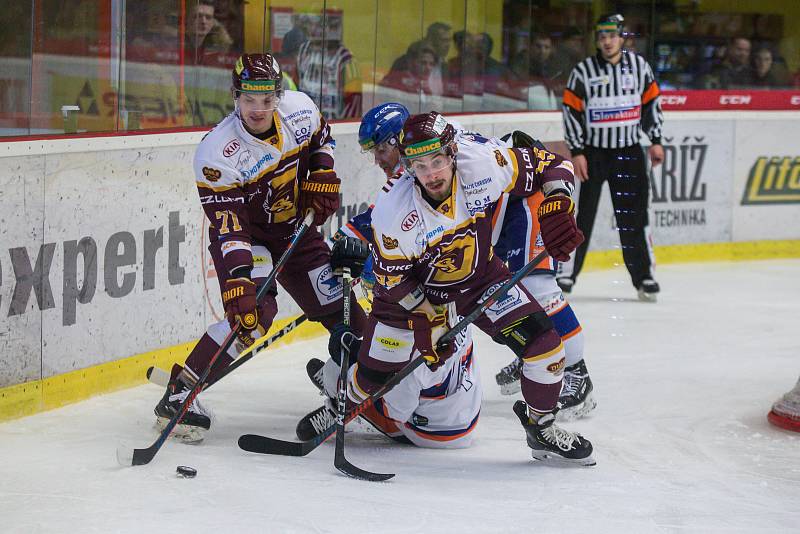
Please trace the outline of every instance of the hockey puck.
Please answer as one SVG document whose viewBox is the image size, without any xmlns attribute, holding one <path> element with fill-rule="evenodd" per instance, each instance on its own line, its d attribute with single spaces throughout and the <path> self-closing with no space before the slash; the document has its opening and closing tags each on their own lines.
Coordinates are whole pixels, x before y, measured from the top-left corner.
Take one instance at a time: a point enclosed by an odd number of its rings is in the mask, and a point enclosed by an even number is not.
<svg viewBox="0 0 800 534">
<path fill-rule="evenodd" d="M 197 470 L 191 467 L 187 466 L 177 466 L 176 472 L 178 477 L 185 478 L 193 478 L 197 475 Z"/>
</svg>

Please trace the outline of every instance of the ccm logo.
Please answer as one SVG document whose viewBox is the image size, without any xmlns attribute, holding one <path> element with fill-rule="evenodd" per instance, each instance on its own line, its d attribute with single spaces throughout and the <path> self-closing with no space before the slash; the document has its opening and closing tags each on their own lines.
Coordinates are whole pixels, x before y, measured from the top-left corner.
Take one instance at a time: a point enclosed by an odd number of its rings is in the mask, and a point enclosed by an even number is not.
<svg viewBox="0 0 800 534">
<path fill-rule="evenodd" d="M 226 157 L 230 157 L 234 155 L 240 148 L 240 143 L 235 139 L 229 142 L 223 149 L 223 155 Z"/>
<path fill-rule="evenodd" d="M 790 104 L 796 106 L 800 105 L 800 96 L 796 95 L 792 95 L 790 99 Z"/>
<path fill-rule="evenodd" d="M 685 105 L 687 101 L 687 95 L 662 95 L 663 103 L 667 105 Z"/>
<path fill-rule="evenodd" d="M 728 104 L 739 105 L 750 104 L 751 100 L 751 95 L 720 95 L 720 104 L 724 105 Z"/>
<path fill-rule="evenodd" d="M 419 220 L 419 216 L 415 209 L 406 215 L 404 219 L 401 224 L 401 229 L 404 231 L 408 231 L 412 229 L 416 225 Z"/>
</svg>

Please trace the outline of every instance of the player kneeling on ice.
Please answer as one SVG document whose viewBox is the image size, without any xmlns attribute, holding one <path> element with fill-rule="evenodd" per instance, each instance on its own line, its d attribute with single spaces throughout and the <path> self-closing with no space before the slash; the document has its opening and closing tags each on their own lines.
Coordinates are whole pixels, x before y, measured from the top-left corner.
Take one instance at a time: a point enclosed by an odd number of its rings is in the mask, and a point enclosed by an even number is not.
<svg viewBox="0 0 800 534">
<path fill-rule="evenodd" d="M 400 144 L 406 171 L 387 194 L 378 199 L 371 217 L 374 233 L 373 268 L 376 278 L 373 309 L 366 326 L 357 361 L 349 373 L 348 401 L 359 404 L 419 354 L 430 364 L 422 371 L 436 376 L 407 385 L 405 401 L 422 409 L 420 398 L 425 390 L 446 400 L 449 393 L 460 396 L 463 374 L 476 366 L 470 362 L 468 339 L 437 349 L 437 338 L 461 315 L 469 314 L 480 301 L 512 277 L 507 267 L 492 251 L 492 209 L 504 192 L 525 197 L 541 190 L 545 196 L 537 213 L 545 246 L 549 254 L 560 259 L 583 240 L 573 218 L 573 174 L 571 164 L 557 156 L 543 160 L 530 148 L 509 148 L 456 136 L 454 128 L 436 112 L 409 117 L 405 124 Z M 550 319 L 522 284 L 517 283 L 505 298 L 492 305 L 473 323 L 523 360 L 521 384 L 524 399 L 513 406 L 523 427 L 535 460 L 555 458 L 593 466 L 591 443 L 580 435 L 566 431 L 554 423 L 565 360 L 563 344 Z M 453 430 L 467 434 L 474 422 L 470 421 L 468 395 L 460 397 L 431 424 L 431 420 L 407 415 L 408 408 L 391 405 L 389 392 L 370 421 L 384 430 L 429 445 L 443 425 L 458 421 Z M 297 433 L 317 433 L 333 414 L 323 407 L 302 420 Z"/>
<path fill-rule="evenodd" d="M 247 347 L 268 331 L 277 312 L 277 289 L 273 284 L 259 303 L 256 298 L 257 288 L 267 282 L 273 266 L 284 252 L 305 215 L 313 209 L 313 226 L 301 236 L 277 280 L 311 319 L 331 329 L 342 320 L 342 291 L 335 283 L 330 264 L 330 249 L 315 227 L 324 223 L 339 207 L 339 180 L 334 170 L 333 152 L 335 144 L 328 125 L 311 99 L 304 93 L 282 89 L 283 76 L 280 66 L 270 54 L 245 54 L 236 62 L 232 75 L 235 110 L 204 137 L 195 153 L 194 168 L 200 201 L 209 220 L 209 250 L 215 266 L 227 319 L 210 326 L 188 357 L 183 368 L 174 366 L 167 390 L 155 409 L 159 425 L 168 425 L 233 327 L 237 329 L 238 342 L 218 358 L 205 383 L 211 382 Z M 195 400 L 175 430 L 175 435 L 189 441 L 200 440 L 211 423 L 208 412 Z M 365 321 L 363 310 L 355 302 L 351 320 L 355 331 L 360 332 Z"/>
</svg>

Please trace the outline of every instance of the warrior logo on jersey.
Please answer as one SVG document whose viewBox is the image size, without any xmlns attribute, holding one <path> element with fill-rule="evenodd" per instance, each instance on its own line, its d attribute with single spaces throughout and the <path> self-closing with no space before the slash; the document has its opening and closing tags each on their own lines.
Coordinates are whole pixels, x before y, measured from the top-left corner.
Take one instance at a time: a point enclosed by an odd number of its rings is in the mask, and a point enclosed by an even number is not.
<svg viewBox="0 0 800 534">
<path fill-rule="evenodd" d="M 213 182 L 218 181 L 221 177 L 221 171 L 213 168 L 207 167 L 203 167 L 202 172 L 204 176 L 208 181 Z"/>
<path fill-rule="evenodd" d="M 497 164 L 501 167 L 505 167 L 508 163 L 507 161 L 499 150 L 495 150 L 494 153 L 496 158 Z"/>
<path fill-rule="evenodd" d="M 383 245 L 385 249 L 390 250 L 396 249 L 399 245 L 398 239 L 391 238 L 381 233 L 382 241 Z"/>
</svg>

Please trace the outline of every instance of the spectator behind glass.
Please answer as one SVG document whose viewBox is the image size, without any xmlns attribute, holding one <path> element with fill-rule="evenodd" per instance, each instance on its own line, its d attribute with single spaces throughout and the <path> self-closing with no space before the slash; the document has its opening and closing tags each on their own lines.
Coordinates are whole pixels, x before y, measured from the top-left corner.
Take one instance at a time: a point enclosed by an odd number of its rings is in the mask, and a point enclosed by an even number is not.
<svg viewBox="0 0 800 534">
<path fill-rule="evenodd" d="M 232 39 L 224 27 L 214 18 L 215 9 L 213 0 L 198 0 L 189 11 L 186 28 L 185 52 L 188 58 L 194 58 L 197 64 L 208 64 L 211 55 L 223 54 L 230 51 L 233 43 Z"/>
<path fill-rule="evenodd" d="M 759 88 L 785 88 L 790 86 L 789 74 L 783 65 L 774 62 L 773 54 L 770 48 L 766 46 L 758 48 L 753 57 L 753 86 Z"/>
<path fill-rule="evenodd" d="M 556 66 L 555 68 L 568 76 L 574 66 L 581 61 L 585 57 L 586 49 L 583 36 L 580 30 L 575 27 L 570 27 L 565 30 L 559 43 L 554 53 L 553 62 Z"/>
<path fill-rule="evenodd" d="M 436 58 L 436 63 L 430 79 L 433 92 L 435 87 L 441 88 L 442 84 L 442 78 L 445 73 L 445 61 L 450 49 L 451 27 L 445 23 L 439 22 L 435 22 L 428 27 L 425 38 L 415 42 L 410 45 L 406 53 L 395 60 L 390 70 L 390 74 L 398 72 L 415 72 L 416 68 L 413 62 L 417 60 L 419 53 L 422 48 L 426 48 L 432 50 Z"/>
<path fill-rule="evenodd" d="M 437 52 L 424 41 L 418 41 L 410 46 L 404 57 L 407 57 L 408 69 L 402 70 L 392 69 L 383 79 L 380 84 L 384 86 L 415 94 L 438 95 L 442 94 L 442 78 L 437 63 Z"/>
<path fill-rule="evenodd" d="M 215 10 L 214 17 L 225 29 L 231 38 L 233 50 L 238 53 L 243 49 L 244 37 L 244 0 L 215 0 Z"/>
<path fill-rule="evenodd" d="M 731 89 L 746 88 L 753 85 L 753 70 L 751 66 L 750 59 L 752 45 L 749 39 L 740 36 L 732 38 L 726 46 L 724 58 L 720 64 L 714 67 L 703 83 L 703 87 L 707 89 Z"/>
</svg>

